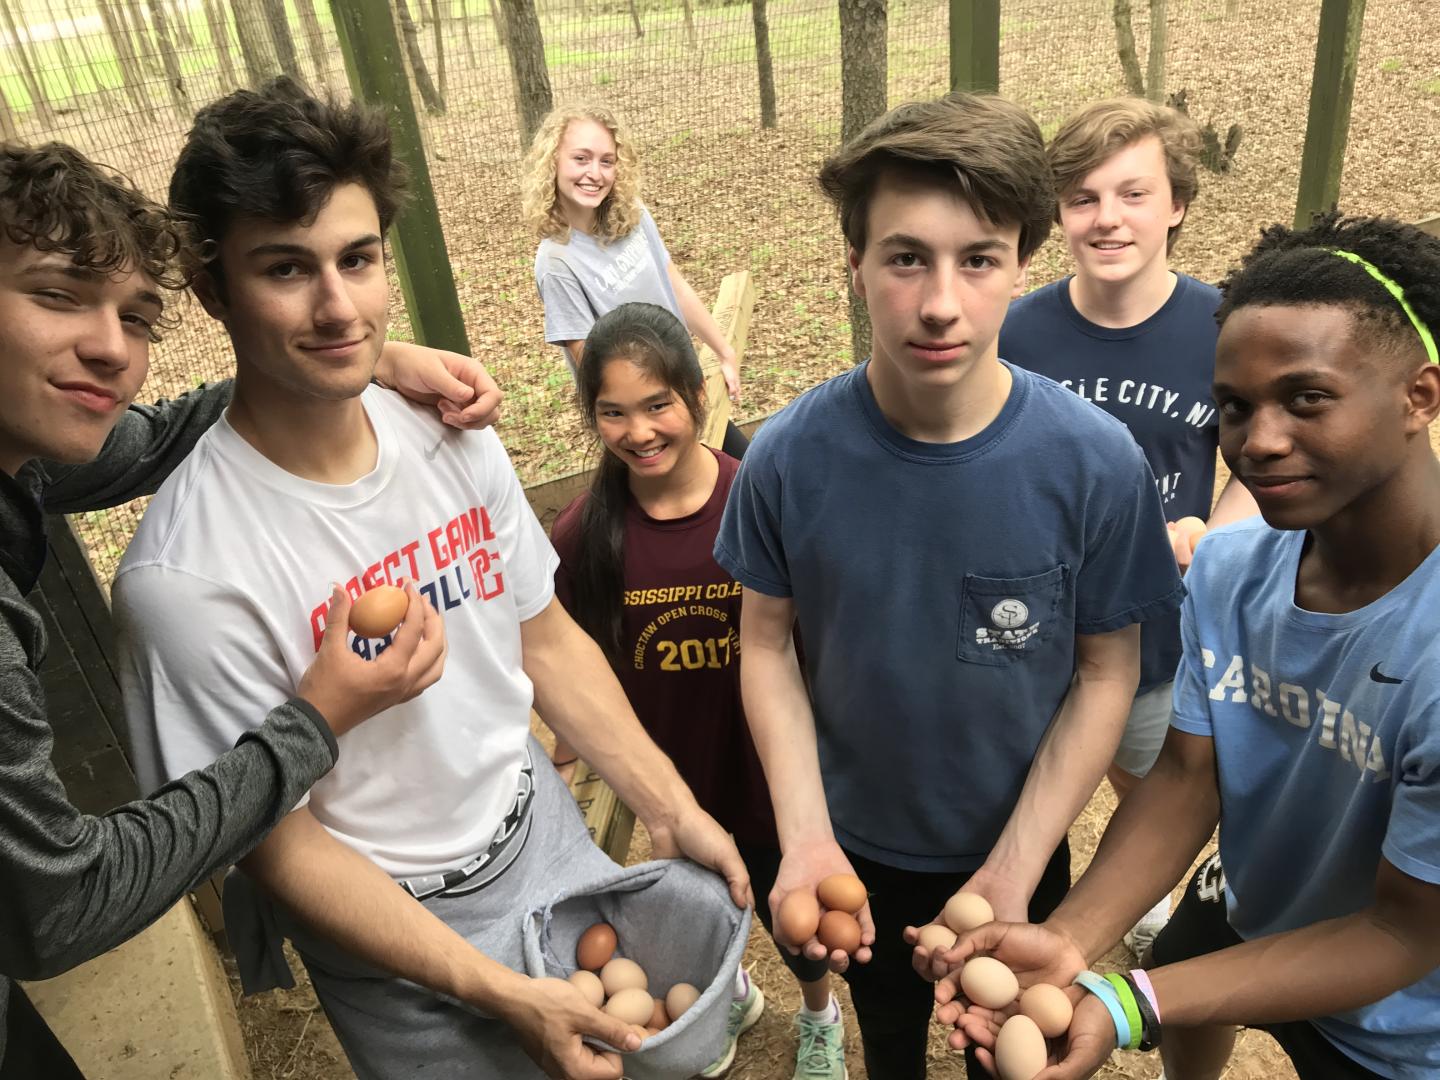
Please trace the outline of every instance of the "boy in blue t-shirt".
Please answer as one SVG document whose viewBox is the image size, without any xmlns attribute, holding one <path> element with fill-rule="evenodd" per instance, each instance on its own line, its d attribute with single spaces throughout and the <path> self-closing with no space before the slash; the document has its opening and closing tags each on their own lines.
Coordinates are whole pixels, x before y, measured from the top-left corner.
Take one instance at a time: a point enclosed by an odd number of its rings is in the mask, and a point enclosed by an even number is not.
<svg viewBox="0 0 1440 1080">
<path fill-rule="evenodd" d="M 913 926 L 934 920 L 951 894 L 962 887 L 986 896 L 1000 916 L 1013 919 L 1052 910 L 1070 885 L 1066 831 L 1113 756 L 1139 673 L 1139 622 L 1177 610 L 1182 592 L 1151 473 L 1124 427 L 1066 390 L 997 359 L 997 335 L 1029 261 L 1052 227 L 1053 191 L 1039 128 L 1021 108 L 996 97 L 953 94 L 938 101 L 901 106 L 876 121 L 822 168 L 821 185 L 839 208 L 855 290 L 867 303 L 873 327 L 871 360 L 799 397 L 761 430 L 735 481 L 716 547 L 716 559 L 744 585 L 741 678 L 746 712 L 772 791 L 783 856 L 771 905 L 833 873 L 857 872 L 869 892 L 859 950 L 829 955 L 850 984 L 873 1080 L 923 1078 L 932 992 L 912 971 Z M 793 648 L 795 621 L 804 639 L 808 692 Z M 827 950 L 812 938 L 804 951 L 819 959 Z"/>
<path fill-rule="evenodd" d="M 1339 219 L 1331 214 L 1303 232 L 1273 226 L 1223 288 L 1215 386 L 1225 461 L 1253 493 L 1263 516 L 1211 534 L 1191 567 L 1182 621 L 1184 653 L 1176 681 L 1173 728 L 1155 768 L 1117 812 L 1090 869 L 1044 927 L 991 926 L 964 940 L 945 960 L 952 965 L 983 948 L 1015 969 L 1023 986 L 1040 980 L 1065 985 L 1108 948 L 1145 905 L 1179 880 L 1219 823 L 1224 874 L 1207 861 L 1153 947 L 1154 971 L 1130 975 L 1143 1021 L 1130 1042 L 1159 1042 L 1171 1080 L 1213 1080 L 1225 1068 L 1237 1024 L 1263 1028 L 1278 1040 L 1303 1080 L 1435 1077 L 1440 1074 L 1440 703 L 1440 469 L 1427 433 L 1440 408 L 1440 239 L 1385 219 Z M 1121 1026 L 1098 998 L 1086 996 L 1078 1006 L 1057 1080 L 1089 1076 L 1109 1057 Z M 947 1003 L 939 1015 L 965 1029 L 954 1041 L 993 1041 L 984 1018 Z M 954 995 L 948 978 L 937 997 Z"/>
</svg>

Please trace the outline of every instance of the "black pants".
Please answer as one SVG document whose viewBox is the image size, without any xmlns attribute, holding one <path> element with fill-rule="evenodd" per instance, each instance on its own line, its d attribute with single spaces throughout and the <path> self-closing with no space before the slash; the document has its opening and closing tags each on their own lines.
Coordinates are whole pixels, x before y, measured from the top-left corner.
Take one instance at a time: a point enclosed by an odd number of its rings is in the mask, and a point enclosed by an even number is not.
<svg viewBox="0 0 1440 1080">
<path fill-rule="evenodd" d="M 849 984 L 862 1035 L 865 1064 L 871 1080 L 924 1080 L 929 1021 L 934 1007 L 934 985 L 920 978 L 911 965 L 912 948 L 901 937 L 904 926 L 920 926 L 934 919 L 950 896 L 970 878 L 970 872 L 932 873 L 900 870 L 845 852 L 869 892 L 870 909 L 877 935 L 869 964 L 851 964 L 844 976 Z M 1070 888 L 1070 856 L 1068 841 L 1063 841 L 1045 870 L 1029 905 L 1029 919 L 1042 922 L 1057 907 Z M 969 1075 L 977 1077 L 986 1075 L 967 1051 L 966 1058 Z"/>
<path fill-rule="evenodd" d="M 1158 967 L 1209 954 L 1241 943 L 1242 939 L 1229 924 L 1226 912 L 1225 879 L 1218 852 L 1204 862 L 1193 877 L 1173 915 L 1152 946 L 1150 966 Z M 1300 1080 L 1383 1080 L 1379 1075 L 1345 1055 L 1309 1021 L 1254 1025 L 1275 1039 L 1290 1059 Z"/>
<path fill-rule="evenodd" d="M 724 453 L 737 460 L 742 458 L 749 444 L 749 440 L 732 421 L 728 421 L 721 448 Z"/>
<path fill-rule="evenodd" d="M 0 1080 L 84 1080 L 84 1076 L 18 985 L 11 983 L 5 1023 L 7 1040 L 3 1058 L 0 1062 Z"/>
</svg>

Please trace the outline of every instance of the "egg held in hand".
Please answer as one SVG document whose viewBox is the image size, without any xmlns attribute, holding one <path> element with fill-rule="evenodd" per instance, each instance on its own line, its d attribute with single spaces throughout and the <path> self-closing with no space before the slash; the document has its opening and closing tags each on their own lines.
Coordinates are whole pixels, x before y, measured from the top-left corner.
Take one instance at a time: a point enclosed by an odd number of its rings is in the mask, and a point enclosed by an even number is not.
<svg viewBox="0 0 1440 1080">
<path fill-rule="evenodd" d="M 1007 1019 L 996 1038 L 994 1054 L 997 1071 L 1001 1080 L 1031 1080 L 1047 1066 L 1047 1049 L 1044 1037 L 1032 1019 L 1022 1014 L 1018 1014 Z"/>
<path fill-rule="evenodd" d="M 985 897 L 976 892 L 956 892 L 947 902 L 942 915 L 943 922 L 958 935 L 967 933 L 978 927 L 994 921 L 993 909 Z"/>
<path fill-rule="evenodd" d="M 1002 1009 L 1015 1000 L 1019 992 L 1018 979 L 1003 963 L 991 957 L 981 956 L 970 958 L 961 970 L 960 981 L 962 991 L 968 1000 L 985 1008 Z"/>
<path fill-rule="evenodd" d="M 392 585 L 377 585 L 366 592 L 352 604 L 349 616 L 349 627 L 359 636 L 365 638 L 382 638 L 394 631 L 404 618 L 408 607 L 408 598 L 404 590 Z"/>
<path fill-rule="evenodd" d="M 778 908 L 776 919 L 777 936 L 782 943 L 800 947 L 815 936 L 819 926 L 821 914 L 818 898 L 803 887 L 787 893 Z"/>
<path fill-rule="evenodd" d="M 1061 988 L 1046 983 L 1037 983 L 1024 991 L 1020 997 L 1018 1006 L 1021 1013 L 1033 1020 L 1043 1035 L 1048 1038 L 1058 1038 L 1068 1030 L 1073 1016 L 1073 1007 L 1068 997 Z"/>
<path fill-rule="evenodd" d="M 868 898 L 867 890 L 859 878 L 852 874 L 835 874 L 822 879 L 818 884 L 816 892 L 820 903 L 827 909 L 855 915 L 863 908 Z"/>
<path fill-rule="evenodd" d="M 818 940 L 830 951 L 839 950 L 852 955 L 859 949 L 861 941 L 861 927 L 857 920 L 851 915 L 843 911 L 832 910 L 825 912 L 821 919 L 817 933 Z"/>
</svg>

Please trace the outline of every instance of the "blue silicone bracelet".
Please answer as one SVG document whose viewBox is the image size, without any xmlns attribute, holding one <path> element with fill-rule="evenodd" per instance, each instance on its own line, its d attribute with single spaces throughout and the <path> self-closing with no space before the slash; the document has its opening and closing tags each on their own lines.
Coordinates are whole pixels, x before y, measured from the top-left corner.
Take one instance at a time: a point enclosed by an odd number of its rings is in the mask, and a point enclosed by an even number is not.
<svg viewBox="0 0 1440 1080">
<path fill-rule="evenodd" d="M 1115 1028 L 1118 1048 L 1126 1048 L 1131 1040 L 1130 1026 L 1117 993 L 1113 987 L 1101 976 L 1093 972 L 1083 971 L 1075 977 L 1074 982 L 1100 999 L 1111 1015 Z"/>
</svg>

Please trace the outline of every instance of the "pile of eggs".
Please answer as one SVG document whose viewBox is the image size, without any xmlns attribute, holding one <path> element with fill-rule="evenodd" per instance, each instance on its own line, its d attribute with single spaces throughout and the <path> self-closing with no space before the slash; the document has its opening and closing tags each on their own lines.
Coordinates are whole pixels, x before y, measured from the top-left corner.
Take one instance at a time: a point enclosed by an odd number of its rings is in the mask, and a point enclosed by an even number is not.
<svg viewBox="0 0 1440 1080">
<path fill-rule="evenodd" d="M 860 879 L 852 874 L 829 875 L 819 882 L 814 895 L 803 889 L 792 890 L 784 896 L 777 913 L 776 926 L 777 936 L 785 944 L 800 947 L 814 937 L 829 950 L 854 954 L 861 945 L 861 927 L 856 917 L 867 901 L 868 893 Z"/>
<path fill-rule="evenodd" d="M 1018 999 L 1019 1012 L 1005 1021 L 997 1037 L 995 1052 L 996 1066 L 1001 1080 L 1030 1080 L 1046 1067 L 1047 1055 L 1046 1039 L 1063 1036 L 1071 1024 L 1073 1009 L 1064 991 L 1054 985 L 1038 983 L 1020 993 L 1016 976 L 999 960 L 986 956 L 977 956 L 966 962 L 960 973 L 961 989 L 967 999 L 982 1007 L 998 1010 L 1006 1008 Z"/>
<path fill-rule="evenodd" d="M 690 1008 L 700 996 L 700 990 L 688 983 L 678 983 L 670 988 L 663 999 L 650 994 L 648 976 L 636 961 L 615 954 L 618 944 L 617 934 L 609 923 L 598 923 L 588 928 L 577 941 L 576 960 L 578 969 L 567 978 L 591 1004 L 622 1022 L 643 1028 L 646 1036 L 656 1035 Z"/>
</svg>

